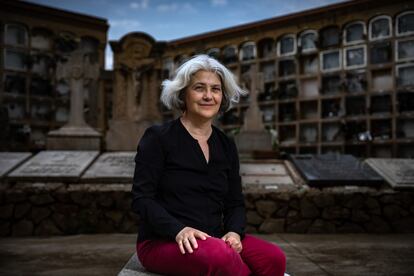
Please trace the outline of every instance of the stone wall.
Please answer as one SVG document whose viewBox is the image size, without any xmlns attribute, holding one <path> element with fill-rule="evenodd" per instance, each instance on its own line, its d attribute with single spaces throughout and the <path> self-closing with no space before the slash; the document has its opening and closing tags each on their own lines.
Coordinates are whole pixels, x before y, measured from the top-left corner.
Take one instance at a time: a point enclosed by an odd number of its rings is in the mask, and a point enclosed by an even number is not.
<svg viewBox="0 0 414 276">
<path fill-rule="evenodd" d="M 350 189 L 344 187 L 326 188 L 322 190 L 305 187 L 291 192 L 251 192 L 246 194 L 248 228 L 247 232 L 272 233 L 282 232 L 293 233 L 371 233 L 414 232 L 414 191 L 395 191 L 391 189 L 384 189 L 378 190 L 373 188 L 361 187 Z"/>
<path fill-rule="evenodd" d="M 56 235 L 86 233 L 110 233 L 114 232 L 127 233 L 137 232 L 138 218 L 130 209 L 131 203 L 130 184 L 84 184 L 36 183 L 32 184 L 26 183 L 19 183 L 12 187 L 0 189 L 0 236 Z"/>
<path fill-rule="evenodd" d="M 387 188 L 378 190 L 373 188 L 328 188 L 321 190 L 304 186 L 300 188 L 272 191 L 261 189 L 246 190 L 246 199 L 248 226 L 247 232 L 272 233 L 280 232 L 299 233 L 357 233 L 362 232 L 377 233 L 400 232 L 414 232 L 414 191 L 396 191 Z M 51 183 L 22 183 L 10 184 L 0 183 L 0 236 L 56 235 L 86 233 L 136 233 L 138 224 L 138 217 L 130 211 L 131 200 L 130 191 L 130 184 L 73 184 Z"/>
</svg>

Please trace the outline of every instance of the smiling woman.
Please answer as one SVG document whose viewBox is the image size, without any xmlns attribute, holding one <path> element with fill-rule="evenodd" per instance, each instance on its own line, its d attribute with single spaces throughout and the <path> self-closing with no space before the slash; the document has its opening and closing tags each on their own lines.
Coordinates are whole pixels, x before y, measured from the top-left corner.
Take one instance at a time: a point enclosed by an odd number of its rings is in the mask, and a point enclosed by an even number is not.
<svg viewBox="0 0 414 276">
<path fill-rule="evenodd" d="M 132 208 L 141 217 L 137 246 L 137 254 L 142 264 L 147 270 L 161 274 L 176 275 L 284 275 L 286 261 L 284 253 L 275 245 L 244 233 L 246 223 L 244 198 L 242 193 L 238 154 L 235 144 L 222 132 L 211 124 L 218 113 L 227 111 L 233 102 L 237 102 L 241 94 L 246 94 L 237 84 L 232 73 L 220 63 L 207 55 L 201 55 L 192 58 L 179 67 L 173 80 L 164 80 L 161 100 L 168 107 L 182 111 L 182 117 L 159 126 L 153 126 L 147 129 L 139 144 L 135 159 L 136 163 L 132 190 L 133 198 Z"/>
</svg>

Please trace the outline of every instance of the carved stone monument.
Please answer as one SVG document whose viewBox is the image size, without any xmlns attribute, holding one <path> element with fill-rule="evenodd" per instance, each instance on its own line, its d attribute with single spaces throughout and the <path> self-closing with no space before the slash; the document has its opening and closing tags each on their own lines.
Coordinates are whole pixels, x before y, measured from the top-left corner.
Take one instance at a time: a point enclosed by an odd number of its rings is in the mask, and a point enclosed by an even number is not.
<svg viewBox="0 0 414 276">
<path fill-rule="evenodd" d="M 368 164 L 389 183 L 392 187 L 397 188 L 407 188 L 414 189 L 414 159 L 401 159 L 379 158 L 370 158 L 365 161 Z"/>
<path fill-rule="evenodd" d="M 88 125 L 84 119 L 84 87 L 88 81 L 97 80 L 99 76 L 99 63 L 91 61 L 85 50 L 81 49 L 77 49 L 71 53 L 66 63 L 59 63 L 57 67 L 57 79 L 70 79 L 70 112 L 68 124 L 59 129 L 48 132 L 47 145 L 47 149 L 52 150 L 100 150 L 101 144 L 101 134 Z"/>
<path fill-rule="evenodd" d="M 118 182 L 126 182 L 131 183 L 133 177 L 135 165 L 134 158 L 137 152 L 119 152 L 103 153 L 83 175 L 81 179 L 84 182 L 109 182 L 113 183 Z"/>
<path fill-rule="evenodd" d="M 341 186 L 345 185 L 354 186 L 378 186 L 384 183 L 383 179 L 369 166 L 363 162 L 360 161 L 351 155 L 330 154 L 318 155 L 307 155 L 291 155 L 290 158 L 296 168 L 309 186 L 319 187 L 332 186 Z"/>
<path fill-rule="evenodd" d="M 8 178 L 13 180 L 42 181 L 77 181 L 88 166 L 95 160 L 99 153 L 98 151 L 42 151 L 17 168 L 8 175 Z"/>
<path fill-rule="evenodd" d="M 257 82 L 262 83 L 261 79 L 263 74 L 257 73 L 257 69 L 254 64 L 250 75 L 246 77 L 250 83 L 250 104 L 244 116 L 244 123 L 239 134 L 235 138 L 239 153 L 243 156 L 248 157 L 252 156 L 254 151 L 272 151 L 272 137 L 270 133 L 266 130 L 262 121 L 262 114 L 257 103 L 257 97 L 258 93 Z"/>
<path fill-rule="evenodd" d="M 4 177 L 6 174 L 26 160 L 31 156 L 31 153 L 17 152 L 0 152 L 0 179 Z"/>
<path fill-rule="evenodd" d="M 114 74 L 113 117 L 109 122 L 109 130 L 106 136 L 106 148 L 113 151 L 120 150 L 127 151 L 136 150 L 137 143 L 147 127 L 157 122 L 161 122 L 161 115 L 158 109 L 158 101 L 160 89 L 160 84 L 158 64 L 155 58 L 150 56 L 154 52 L 155 40 L 151 37 L 142 33 L 132 33 L 123 37 L 119 42 L 112 41 L 111 46 L 114 53 Z"/>
</svg>

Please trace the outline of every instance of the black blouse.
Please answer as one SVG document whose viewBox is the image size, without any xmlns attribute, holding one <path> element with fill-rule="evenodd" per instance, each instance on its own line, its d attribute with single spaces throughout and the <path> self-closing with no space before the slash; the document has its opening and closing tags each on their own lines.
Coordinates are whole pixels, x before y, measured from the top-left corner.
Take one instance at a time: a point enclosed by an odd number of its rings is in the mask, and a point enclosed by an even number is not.
<svg viewBox="0 0 414 276">
<path fill-rule="evenodd" d="M 188 226 L 205 232 L 212 236 L 219 237 L 230 231 L 236 232 L 243 237 L 246 222 L 245 215 L 244 199 L 242 194 L 238 155 L 235 144 L 222 132 L 213 126 L 213 131 L 208 140 L 210 161 L 207 162 L 197 140 L 193 138 L 182 124 L 179 118 L 159 126 L 153 126 L 147 129 L 140 141 L 135 159 L 136 163 L 132 191 L 133 197 L 132 208 L 141 218 L 138 237 L 139 241 L 150 239 L 170 239 L 174 240 L 179 231 Z"/>
</svg>

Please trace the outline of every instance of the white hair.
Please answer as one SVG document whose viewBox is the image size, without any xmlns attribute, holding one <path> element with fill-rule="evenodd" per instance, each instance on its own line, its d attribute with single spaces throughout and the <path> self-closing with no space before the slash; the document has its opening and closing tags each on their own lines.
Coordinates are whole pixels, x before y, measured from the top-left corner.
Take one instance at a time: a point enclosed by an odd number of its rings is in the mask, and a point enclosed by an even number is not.
<svg viewBox="0 0 414 276">
<path fill-rule="evenodd" d="M 183 111 L 185 108 L 184 96 L 185 90 L 190 84 L 193 75 L 199 71 L 202 70 L 213 72 L 219 76 L 222 84 L 223 97 L 220 109 L 222 111 L 226 111 L 230 109 L 234 103 L 238 103 L 241 95 L 247 94 L 248 93 L 237 84 L 234 74 L 223 65 L 215 59 L 206 55 L 197 55 L 182 64 L 177 70 L 173 80 L 164 80 L 162 84 L 161 102 L 169 109 L 174 109 Z"/>
</svg>

